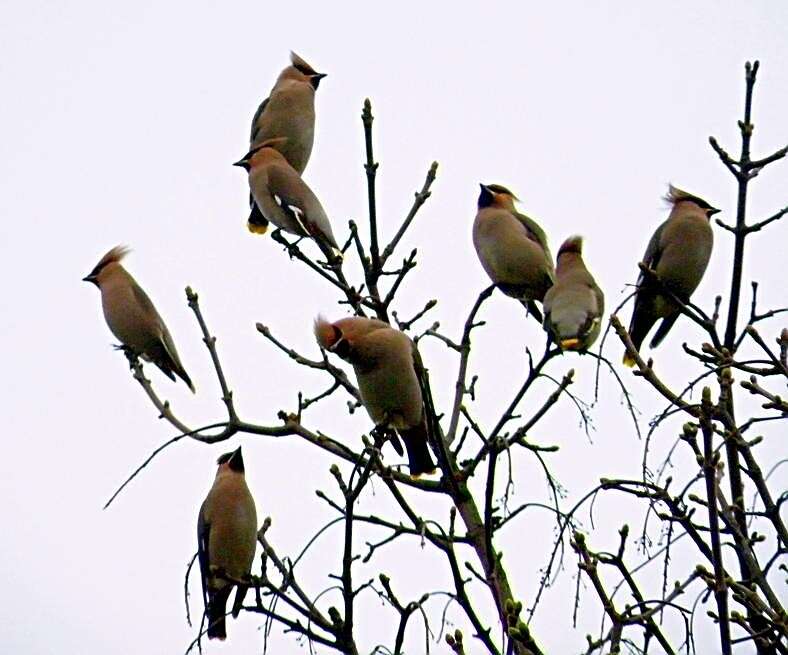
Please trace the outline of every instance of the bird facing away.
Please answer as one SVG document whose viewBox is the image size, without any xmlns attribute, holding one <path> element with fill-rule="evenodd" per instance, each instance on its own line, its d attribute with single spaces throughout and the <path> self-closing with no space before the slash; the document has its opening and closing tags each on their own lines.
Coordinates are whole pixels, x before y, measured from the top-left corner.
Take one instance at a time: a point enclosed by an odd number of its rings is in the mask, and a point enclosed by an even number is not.
<svg viewBox="0 0 788 655">
<path fill-rule="evenodd" d="M 271 138 L 286 137 L 287 141 L 281 145 L 280 151 L 299 175 L 303 174 L 311 154 L 314 138 L 315 114 L 315 93 L 325 74 L 318 73 L 306 62 L 292 51 L 290 55 L 291 65 L 282 70 L 268 97 L 260 104 L 252 120 L 250 139 L 250 149 Z M 251 212 L 248 223 L 249 230 L 256 233 L 265 233 L 268 223 L 259 210 L 250 197 Z"/>
<path fill-rule="evenodd" d="M 92 271 L 83 280 L 95 284 L 100 290 L 104 316 L 111 331 L 120 341 L 124 349 L 145 360 L 153 363 L 168 377 L 174 381 L 177 374 L 194 393 L 195 389 L 181 362 L 169 331 L 146 293 L 120 263 L 128 252 L 128 248 L 117 246 L 106 253 Z"/>
<path fill-rule="evenodd" d="M 651 348 L 657 347 L 671 329 L 680 313 L 679 308 L 669 295 L 660 292 L 664 287 L 683 303 L 689 302 L 690 297 L 700 282 L 709 262 L 713 246 L 713 234 L 709 218 L 720 211 L 701 198 L 671 186 L 665 199 L 672 207 L 668 218 L 657 229 L 651 238 L 642 261 L 656 273 L 662 285 L 640 273 L 629 333 L 635 348 L 639 350 L 644 339 L 658 320 L 663 319 L 650 343 Z M 627 353 L 623 360 L 625 365 L 634 366 L 634 358 Z"/>
<path fill-rule="evenodd" d="M 533 301 L 542 301 L 546 292 L 554 283 L 555 273 L 545 233 L 538 224 L 529 217 L 516 211 L 514 204 L 516 198 L 512 192 L 498 184 L 481 185 L 481 191 L 478 201 L 478 211 L 473 224 L 473 242 L 482 265 L 494 284 L 505 294 L 523 301 L 534 316 L 542 323 L 542 315 Z"/>
<path fill-rule="evenodd" d="M 585 351 L 592 345 L 599 335 L 604 308 L 604 295 L 585 265 L 582 256 L 582 237 L 574 236 L 567 239 L 561 246 L 557 255 L 556 278 L 555 284 L 546 292 L 543 303 L 545 315 L 544 325 L 554 342 L 564 350 Z"/>
<path fill-rule="evenodd" d="M 316 338 L 322 348 L 339 356 L 354 367 L 363 404 L 376 426 L 393 428 L 400 434 L 406 446 L 410 472 L 413 476 L 434 471 L 435 467 L 428 446 L 429 434 L 420 378 L 422 370 L 414 344 L 408 336 L 383 321 L 353 316 L 330 323 L 321 317 L 316 318 L 314 329 Z"/>
<path fill-rule="evenodd" d="M 250 189 L 255 204 L 266 219 L 282 230 L 300 236 L 312 236 L 324 251 L 333 252 L 333 257 L 342 257 L 333 234 L 329 220 L 319 200 L 293 167 L 288 162 L 279 149 L 286 138 L 280 137 L 265 141 L 257 145 L 234 165 L 244 168 L 248 173 Z"/>
<path fill-rule="evenodd" d="M 207 637 L 224 640 L 226 636 L 225 618 L 227 602 L 234 584 L 226 579 L 243 580 L 249 576 L 256 548 L 257 522 L 255 505 L 245 480 L 245 471 L 241 448 L 234 451 L 222 455 L 217 459 L 218 469 L 214 482 L 199 511 L 197 532 L 198 538 L 198 554 L 206 613 L 208 620 Z M 232 610 L 233 618 L 237 617 L 248 588 L 239 584 Z"/>
</svg>

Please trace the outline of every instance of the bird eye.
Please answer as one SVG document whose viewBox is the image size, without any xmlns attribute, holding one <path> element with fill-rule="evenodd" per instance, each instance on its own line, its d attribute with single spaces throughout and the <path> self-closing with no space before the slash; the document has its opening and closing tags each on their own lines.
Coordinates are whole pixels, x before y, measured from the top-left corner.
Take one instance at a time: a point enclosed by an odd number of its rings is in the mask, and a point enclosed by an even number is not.
<svg viewBox="0 0 788 655">
<path fill-rule="evenodd" d="M 341 338 L 332 346 L 331 350 L 341 358 L 345 359 L 349 356 L 350 352 L 350 345 L 344 338 Z"/>
</svg>

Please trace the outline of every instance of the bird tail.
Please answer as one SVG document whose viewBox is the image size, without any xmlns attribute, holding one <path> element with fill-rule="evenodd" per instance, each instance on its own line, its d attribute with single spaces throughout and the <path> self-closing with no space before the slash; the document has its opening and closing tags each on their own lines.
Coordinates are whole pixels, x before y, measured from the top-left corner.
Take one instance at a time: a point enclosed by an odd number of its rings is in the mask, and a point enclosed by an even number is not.
<svg viewBox="0 0 788 655">
<path fill-rule="evenodd" d="M 208 623 L 207 634 L 210 639 L 217 639 L 222 640 L 226 639 L 226 625 L 225 621 L 226 609 L 226 604 L 232 588 L 230 584 L 218 590 L 209 593 L 209 601 L 207 611 Z"/>
<path fill-rule="evenodd" d="M 539 323 L 540 325 L 543 324 L 544 320 L 542 313 L 536 304 L 535 300 L 529 300 L 525 301 L 521 300 L 521 302 L 526 308 L 529 314 L 533 316 Z"/>
<path fill-rule="evenodd" d="M 254 201 L 250 195 L 250 204 L 251 208 L 249 217 L 247 223 L 248 230 L 253 233 L 263 235 L 268 231 L 269 222 L 262 214 Z"/>
<path fill-rule="evenodd" d="M 641 346 L 645 338 L 656 322 L 657 318 L 650 312 L 636 302 L 629 330 L 630 337 L 636 350 L 640 351 Z M 628 353 L 625 353 L 623 360 L 624 365 L 632 368 L 635 364 L 635 358 Z"/>
<path fill-rule="evenodd" d="M 243 601 L 247 593 L 248 589 L 247 585 L 238 585 L 236 589 L 235 599 L 233 604 L 232 613 L 233 618 L 237 618 L 243 605 Z"/>
<path fill-rule="evenodd" d="M 158 341 L 150 346 L 146 354 L 155 365 L 168 377 L 172 380 L 176 382 L 176 375 L 184 381 L 194 394 L 196 389 L 181 363 L 171 337 L 165 328 Z"/>
<path fill-rule="evenodd" d="M 560 345 L 562 350 L 578 350 L 581 348 L 582 344 L 580 339 L 576 337 L 571 338 L 560 340 Z"/>
<path fill-rule="evenodd" d="M 188 375 L 181 365 L 176 367 L 177 368 L 173 368 L 175 374 L 179 376 L 187 385 L 192 392 L 192 393 L 196 393 L 196 389 L 193 383 Z"/>
<path fill-rule="evenodd" d="M 664 318 L 661 323 L 650 343 L 650 348 L 655 348 L 660 344 L 672 327 L 679 316 L 678 311 L 672 315 Z"/>
<path fill-rule="evenodd" d="M 428 433 L 426 421 L 422 420 L 422 422 L 412 428 L 399 430 L 401 436 L 407 451 L 410 472 L 411 476 L 417 476 L 424 473 L 431 473 L 435 471 L 436 466 L 433 461 L 428 444 Z"/>
</svg>

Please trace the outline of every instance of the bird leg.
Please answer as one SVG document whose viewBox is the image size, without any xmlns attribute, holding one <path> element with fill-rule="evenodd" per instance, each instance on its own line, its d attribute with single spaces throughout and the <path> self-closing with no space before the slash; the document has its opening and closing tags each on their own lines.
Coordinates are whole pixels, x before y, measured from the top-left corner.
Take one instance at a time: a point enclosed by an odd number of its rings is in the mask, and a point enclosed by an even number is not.
<svg viewBox="0 0 788 655">
<path fill-rule="evenodd" d="M 373 438 L 374 444 L 377 449 L 381 450 L 384 443 L 388 441 L 391 443 L 395 451 L 400 455 L 402 455 L 404 451 L 401 443 L 395 431 L 389 427 L 387 421 L 374 427 L 370 434 Z"/>
<path fill-rule="evenodd" d="M 124 355 L 127 359 L 129 363 L 130 369 L 134 369 L 139 360 L 137 354 L 131 349 L 127 346 L 122 344 L 113 344 L 113 349 L 117 350 L 122 351 Z"/>
</svg>

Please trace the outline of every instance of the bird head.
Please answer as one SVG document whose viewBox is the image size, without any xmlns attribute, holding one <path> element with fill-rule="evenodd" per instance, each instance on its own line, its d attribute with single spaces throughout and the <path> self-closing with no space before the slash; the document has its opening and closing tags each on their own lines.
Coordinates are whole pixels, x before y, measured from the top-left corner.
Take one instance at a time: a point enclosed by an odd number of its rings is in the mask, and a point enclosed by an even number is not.
<svg viewBox="0 0 788 655">
<path fill-rule="evenodd" d="M 510 209 L 514 208 L 514 201 L 519 200 L 512 192 L 502 185 L 496 184 L 486 184 L 480 183 L 481 192 L 479 196 L 477 205 L 479 209 L 492 206 Z"/>
<path fill-rule="evenodd" d="M 98 263 L 88 275 L 81 280 L 89 282 L 99 287 L 101 282 L 105 277 L 130 251 L 128 247 L 119 245 L 113 248 L 104 255 Z"/>
<path fill-rule="evenodd" d="M 668 203 L 674 206 L 680 202 L 691 202 L 695 204 L 703 210 L 708 218 L 720 212 L 721 210 L 712 206 L 706 201 L 698 196 L 694 195 L 676 187 L 671 184 L 665 198 Z"/>
<path fill-rule="evenodd" d="M 220 469 L 230 470 L 235 472 L 242 473 L 245 471 L 244 463 L 242 453 L 242 448 L 239 446 L 236 450 L 231 452 L 222 454 L 217 460 L 217 463 Z"/>
<path fill-rule="evenodd" d="M 560 247 L 556 256 L 560 258 L 563 253 L 574 253 L 581 255 L 582 253 L 583 237 L 578 235 L 573 235 L 565 240 Z"/>
<path fill-rule="evenodd" d="M 320 81 L 327 75 L 316 71 L 303 59 L 298 55 L 291 51 L 290 55 L 291 63 L 291 67 L 282 72 L 284 76 L 307 80 L 315 90 L 318 88 Z"/>
<path fill-rule="evenodd" d="M 323 317 L 319 315 L 315 320 L 314 325 L 314 333 L 320 347 L 343 358 L 348 356 L 350 348 L 350 344 L 346 338 L 341 328 L 335 323 L 330 323 Z"/>
<path fill-rule="evenodd" d="M 241 167 L 248 171 L 259 161 L 260 157 L 265 155 L 267 151 L 273 150 L 279 152 L 284 143 L 289 139 L 286 137 L 276 137 L 264 141 L 254 146 L 239 160 L 232 165 Z"/>
</svg>

